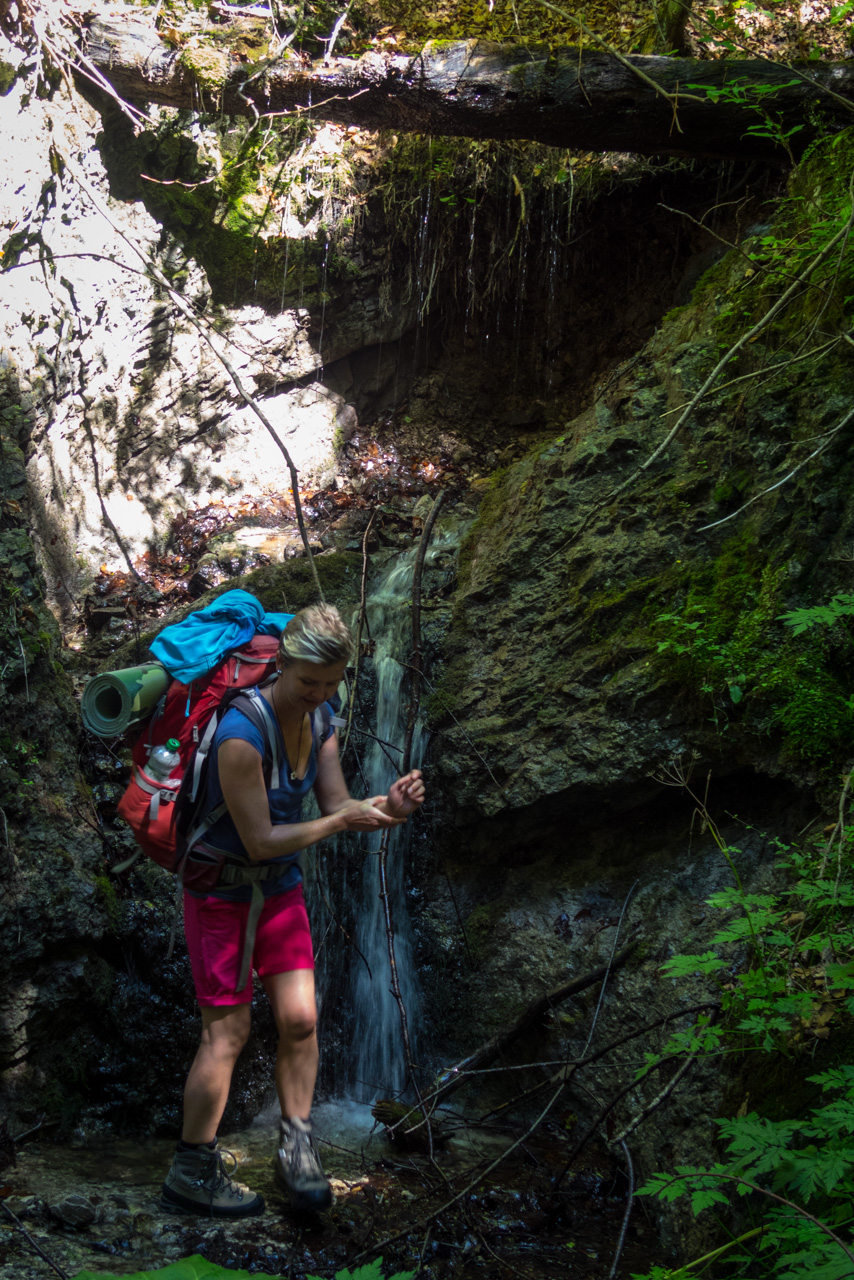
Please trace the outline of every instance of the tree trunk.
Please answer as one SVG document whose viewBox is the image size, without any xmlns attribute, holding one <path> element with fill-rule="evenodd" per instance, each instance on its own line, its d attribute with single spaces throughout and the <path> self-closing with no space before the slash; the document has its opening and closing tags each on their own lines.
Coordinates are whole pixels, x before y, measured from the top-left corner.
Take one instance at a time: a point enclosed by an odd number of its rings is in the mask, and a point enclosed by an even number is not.
<svg viewBox="0 0 854 1280">
<path fill-rule="evenodd" d="M 820 100 L 824 122 L 851 123 L 854 106 L 854 63 L 781 65 L 762 60 L 707 61 L 633 55 L 622 61 L 608 52 L 498 45 L 480 40 L 427 45 L 417 56 L 368 54 L 358 59 L 341 58 L 305 65 L 298 55 L 258 63 L 234 62 L 226 41 L 197 36 L 180 51 L 169 47 L 147 19 L 130 13 L 93 21 L 86 35 L 85 55 L 126 99 L 233 115 L 266 115 L 310 110 L 315 118 L 374 129 L 499 140 L 525 139 L 565 148 L 724 158 L 786 160 L 786 149 L 773 137 L 746 133 L 753 125 L 767 126 L 767 115 L 730 101 L 706 101 L 704 92 L 687 89 L 694 83 L 718 88 L 739 78 L 764 90 L 762 104 L 784 132 L 801 125 L 790 141 L 801 150 L 816 136 L 805 108 Z M 850 110 L 823 91 L 826 87 L 852 104 Z M 240 32 L 240 20 L 233 21 L 228 33 Z M 647 76 L 670 100 L 640 76 Z"/>
</svg>

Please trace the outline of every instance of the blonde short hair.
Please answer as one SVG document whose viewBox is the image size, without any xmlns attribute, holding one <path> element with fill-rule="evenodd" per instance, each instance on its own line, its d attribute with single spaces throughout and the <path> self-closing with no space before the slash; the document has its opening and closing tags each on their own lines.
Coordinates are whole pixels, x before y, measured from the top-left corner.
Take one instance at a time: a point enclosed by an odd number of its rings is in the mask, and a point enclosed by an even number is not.
<svg viewBox="0 0 854 1280">
<path fill-rule="evenodd" d="M 305 661 L 318 665 L 328 665 L 341 662 L 349 663 L 353 657 L 354 643 L 349 628 L 335 607 L 327 604 L 314 604 L 300 611 L 290 620 L 281 636 L 278 653 L 282 667 L 298 661 Z"/>
</svg>

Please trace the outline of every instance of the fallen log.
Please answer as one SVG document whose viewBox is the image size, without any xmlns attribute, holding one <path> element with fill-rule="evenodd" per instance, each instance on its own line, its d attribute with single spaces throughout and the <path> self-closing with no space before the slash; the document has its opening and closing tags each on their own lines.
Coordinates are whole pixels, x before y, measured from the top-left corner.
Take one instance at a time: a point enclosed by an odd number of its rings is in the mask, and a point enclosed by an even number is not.
<svg viewBox="0 0 854 1280">
<path fill-rule="evenodd" d="M 432 1116 L 428 1119 L 420 1108 L 392 1099 L 377 1099 L 372 1105 L 371 1111 L 375 1120 L 384 1126 L 388 1140 L 403 1150 L 411 1150 L 428 1153 L 446 1146 L 446 1137 L 442 1125 Z"/>
<path fill-rule="evenodd" d="M 482 40 L 430 43 L 417 55 L 369 53 L 357 59 L 338 58 L 307 64 L 296 54 L 254 62 L 235 61 L 228 44 L 214 42 L 214 35 L 196 36 L 182 49 L 161 36 L 147 11 L 129 11 L 93 19 L 84 33 L 82 55 L 127 100 L 240 116 L 265 116 L 311 111 L 315 118 L 367 128 L 498 140 L 525 139 L 563 148 L 719 158 L 786 160 L 786 148 L 776 139 L 797 128 L 786 145 L 801 151 L 815 138 L 818 128 L 851 123 L 854 109 L 854 62 L 781 64 L 759 59 L 710 61 L 634 55 L 622 58 L 608 52 L 537 46 L 505 46 Z M 764 118 L 759 112 L 725 96 L 713 101 L 690 85 L 708 86 L 715 92 L 732 83 L 749 84 L 764 112 L 778 122 L 763 135 L 746 132 Z M 821 126 L 811 121 L 810 106 L 821 103 Z"/>
</svg>

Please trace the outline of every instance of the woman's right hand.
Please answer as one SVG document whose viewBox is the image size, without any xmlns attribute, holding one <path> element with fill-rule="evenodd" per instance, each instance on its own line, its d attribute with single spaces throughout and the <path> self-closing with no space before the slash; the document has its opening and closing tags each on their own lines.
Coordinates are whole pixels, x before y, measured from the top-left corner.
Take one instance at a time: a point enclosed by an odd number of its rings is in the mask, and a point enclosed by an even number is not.
<svg viewBox="0 0 854 1280">
<path fill-rule="evenodd" d="M 398 819 L 392 818 L 377 808 L 377 804 L 386 800 L 385 795 L 380 795 L 362 800 L 350 799 L 337 813 L 345 820 L 345 830 L 371 832 L 387 829 L 401 824 L 406 819 Z"/>
</svg>

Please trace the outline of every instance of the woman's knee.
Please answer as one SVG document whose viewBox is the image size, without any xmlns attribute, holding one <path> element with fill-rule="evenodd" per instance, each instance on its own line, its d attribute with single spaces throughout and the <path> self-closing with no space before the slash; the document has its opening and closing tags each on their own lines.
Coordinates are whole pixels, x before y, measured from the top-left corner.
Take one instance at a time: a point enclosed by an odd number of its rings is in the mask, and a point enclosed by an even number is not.
<svg viewBox="0 0 854 1280">
<path fill-rule="evenodd" d="M 317 1015 L 315 1006 L 312 1004 L 287 1010 L 279 1019 L 279 1035 L 281 1041 L 293 1043 L 300 1042 L 310 1039 L 316 1032 Z"/>
<path fill-rule="evenodd" d="M 236 1059 L 248 1040 L 251 1024 L 250 1005 L 222 1007 L 203 1010 L 202 1044 L 206 1046 L 219 1057 L 232 1057 Z"/>
</svg>

